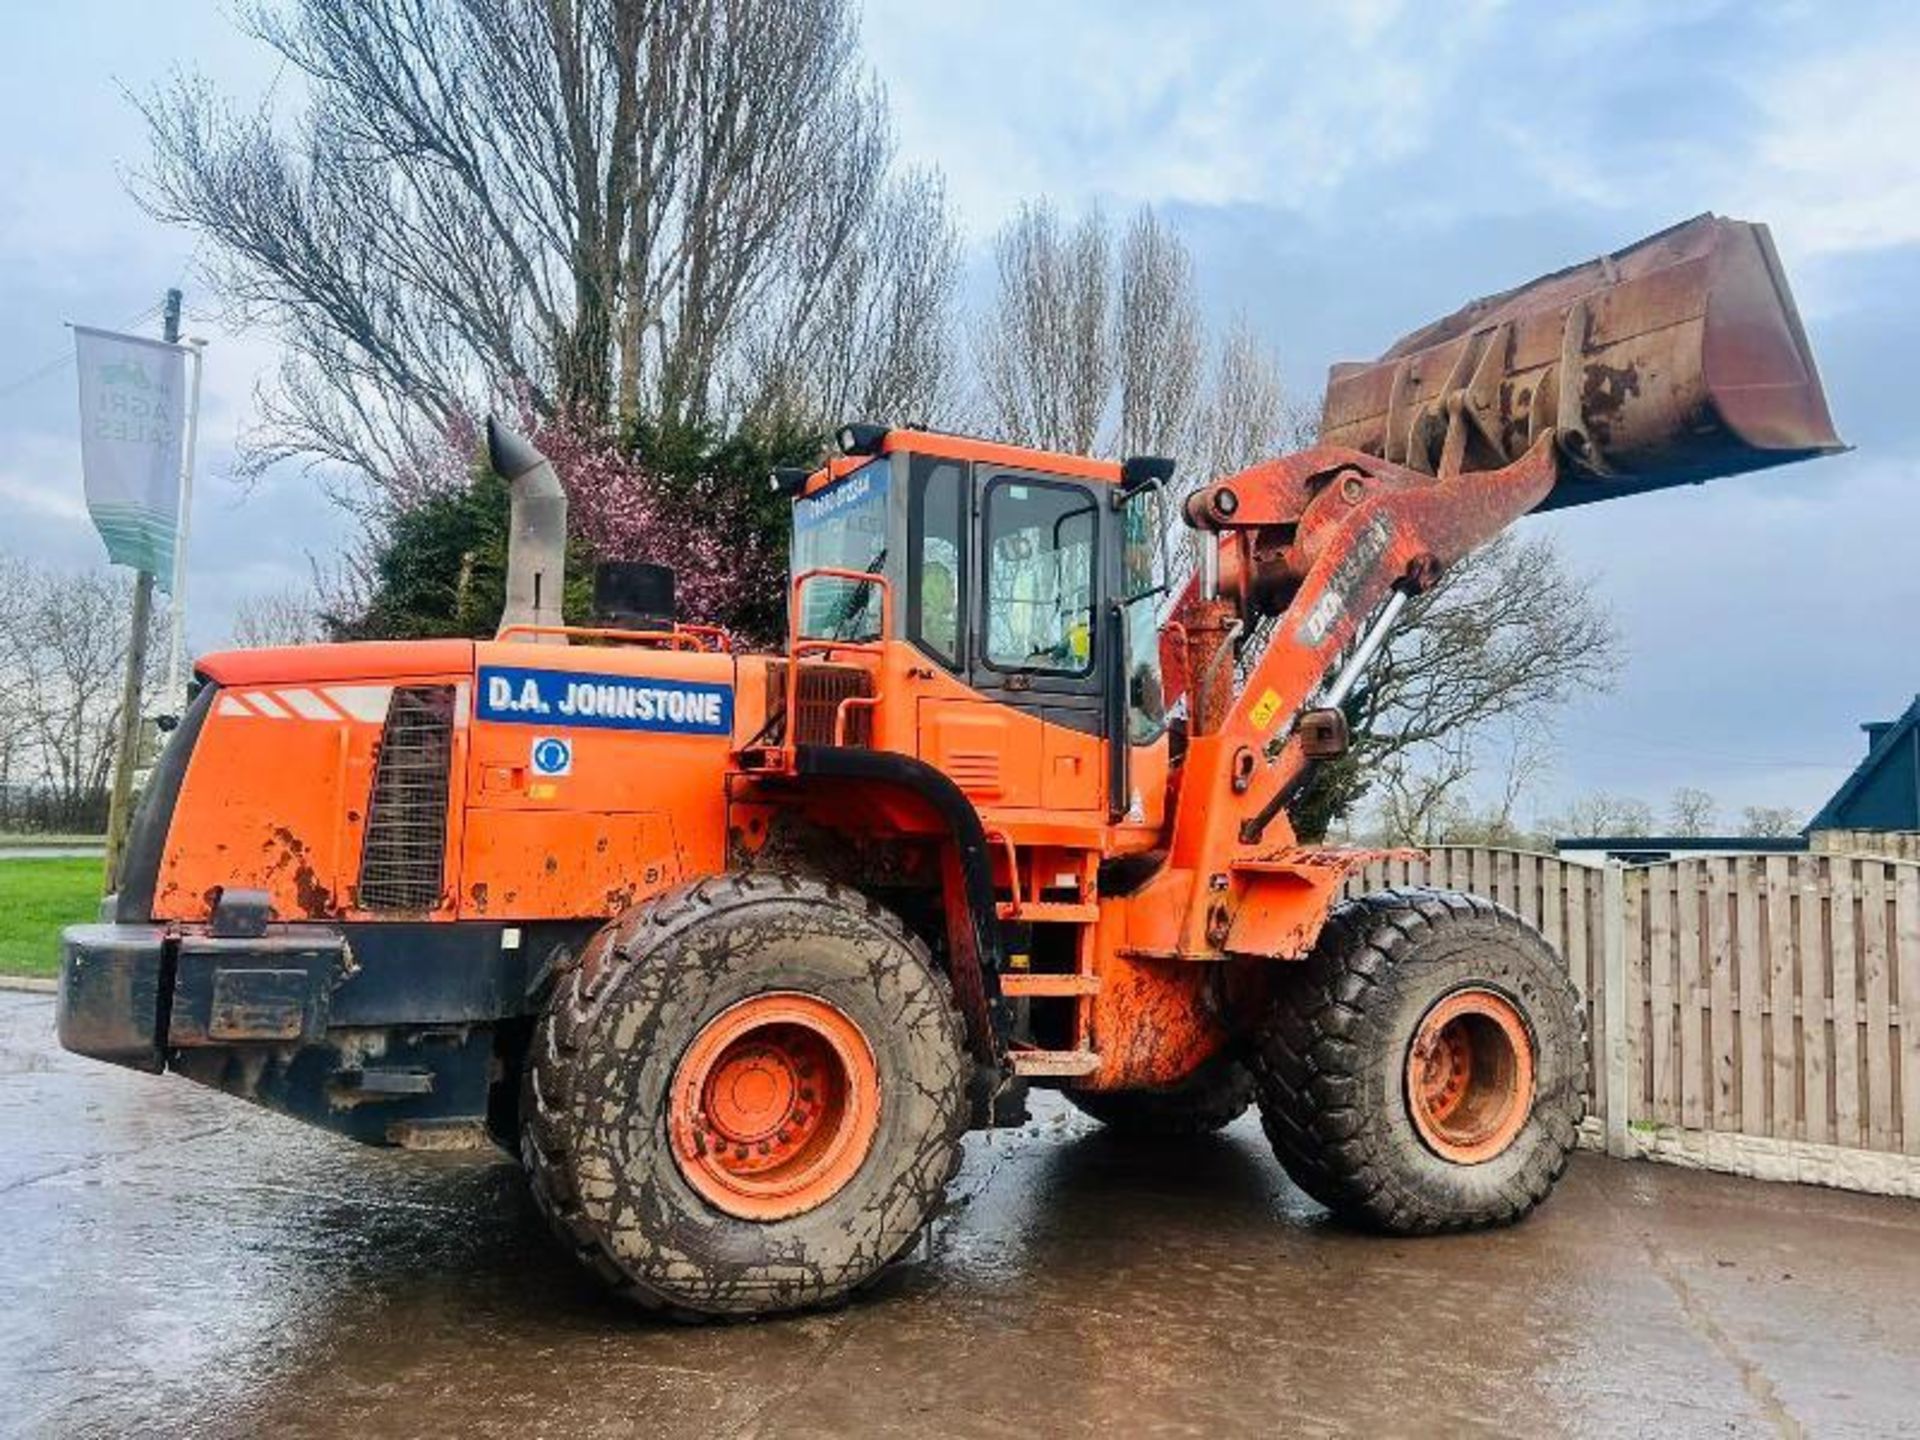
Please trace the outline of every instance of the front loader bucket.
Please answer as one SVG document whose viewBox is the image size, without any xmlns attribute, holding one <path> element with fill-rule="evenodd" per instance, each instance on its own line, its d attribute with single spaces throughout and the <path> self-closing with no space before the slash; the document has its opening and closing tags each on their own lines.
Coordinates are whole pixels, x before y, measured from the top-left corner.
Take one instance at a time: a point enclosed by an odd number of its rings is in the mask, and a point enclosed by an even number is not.
<svg viewBox="0 0 1920 1440">
<path fill-rule="evenodd" d="M 1485 299 L 1404 338 L 1376 362 L 1337 364 L 1330 373 L 1320 438 L 1432 473 L 1497 468 L 1519 458 L 1542 433 L 1557 430 L 1565 463 L 1543 510 L 1733 474 L 1842 450 L 1799 318 L 1766 226 L 1702 215 L 1618 252 Z"/>
</svg>

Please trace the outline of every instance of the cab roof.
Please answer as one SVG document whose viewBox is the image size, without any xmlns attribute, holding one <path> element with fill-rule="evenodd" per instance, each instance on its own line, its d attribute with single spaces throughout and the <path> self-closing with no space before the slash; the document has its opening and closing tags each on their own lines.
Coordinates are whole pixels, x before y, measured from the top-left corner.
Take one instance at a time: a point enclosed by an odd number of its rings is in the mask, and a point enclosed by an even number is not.
<svg viewBox="0 0 1920 1440">
<path fill-rule="evenodd" d="M 1119 462 L 1080 455 L 1030 448 L 935 431 L 891 428 L 872 454 L 835 456 L 809 476 L 801 492 L 804 497 L 818 492 L 877 456 L 901 452 L 984 463 L 1117 484 L 1123 471 Z"/>
</svg>

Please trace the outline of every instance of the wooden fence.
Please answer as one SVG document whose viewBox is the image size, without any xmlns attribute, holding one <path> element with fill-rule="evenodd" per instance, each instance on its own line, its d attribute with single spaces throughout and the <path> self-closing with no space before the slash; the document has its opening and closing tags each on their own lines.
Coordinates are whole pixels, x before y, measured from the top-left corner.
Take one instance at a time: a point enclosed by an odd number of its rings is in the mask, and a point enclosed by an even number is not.
<svg viewBox="0 0 1920 1440">
<path fill-rule="evenodd" d="M 1526 852 L 1443 846 L 1422 860 L 1375 863 L 1354 880 L 1354 892 L 1402 884 L 1433 884 L 1491 897 L 1539 926 L 1564 958 L 1587 1009 L 1595 1081 L 1589 1109 L 1603 1125 L 1609 1151 L 1632 1154 L 1629 1130 L 1722 1135 L 1920 1157 L 1920 863 L 1837 854 L 1704 857 L 1644 866 L 1594 868 Z"/>
<path fill-rule="evenodd" d="M 1817 853 L 1841 853 L 1855 856 L 1920 861 L 1920 832 L 1897 831 L 1824 830 L 1812 832 L 1809 837 L 1811 848 Z"/>
</svg>

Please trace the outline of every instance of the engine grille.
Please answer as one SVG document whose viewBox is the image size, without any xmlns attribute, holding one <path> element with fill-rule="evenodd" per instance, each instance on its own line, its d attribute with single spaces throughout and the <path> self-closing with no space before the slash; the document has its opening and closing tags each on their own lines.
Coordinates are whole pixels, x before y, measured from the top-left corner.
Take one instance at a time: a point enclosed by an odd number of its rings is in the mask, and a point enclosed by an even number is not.
<svg viewBox="0 0 1920 1440">
<path fill-rule="evenodd" d="M 422 911 L 432 909 L 440 900 L 443 884 L 454 696 L 453 686 L 396 687 L 392 695 L 376 761 L 358 884 L 358 904 L 369 910 Z"/>
<path fill-rule="evenodd" d="M 835 744 L 835 722 L 842 700 L 873 695 L 872 674 L 858 666 L 818 662 L 801 662 L 797 690 L 797 718 L 793 744 L 828 746 Z M 848 747 L 869 748 L 872 742 L 872 707 L 855 705 L 848 712 L 845 741 Z M 787 673 L 785 661 L 774 665 L 771 679 L 776 712 L 784 709 Z"/>
</svg>

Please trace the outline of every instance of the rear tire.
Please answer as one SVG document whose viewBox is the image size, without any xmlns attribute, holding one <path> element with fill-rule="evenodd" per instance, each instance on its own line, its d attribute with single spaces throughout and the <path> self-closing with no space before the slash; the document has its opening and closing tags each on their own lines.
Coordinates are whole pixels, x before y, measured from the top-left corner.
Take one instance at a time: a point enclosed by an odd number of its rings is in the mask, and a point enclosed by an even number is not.
<svg viewBox="0 0 1920 1440">
<path fill-rule="evenodd" d="M 1298 1186 L 1347 1222 L 1393 1234 L 1424 1234 L 1512 1223 L 1543 1201 L 1566 1167 L 1586 1105 L 1587 1053 L 1583 1008 L 1562 964 L 1540 933 L 1510 912 L 1482 898 L 1436 890 L 1398 890 L 1345 903 L 1330 916 L 1315 950 L 1286 984 L 1252 1057 L 1264 1124 L 1279 1160 Z"/>
<path fill-rule="evenodd" d="M 1203 1064 L 1193 1075 L 1174 1085 L 1147 1090 L 1062 1092 L 1076 1108 L 1118 1133 L 1143 1137 L 1191 1137 L 1215 1132 L 1238 1119 L 1254 1101 L 1254 1078 L 1236 1056 L 1220 1056 Z"/>
<path fill-rule="evenodd" d="M 957 1164 L 968 1114 L 961 1026 L 946 980 L 895 916 L 854 891 L 788 876 L 740 875 L 710 879 L 665 895 L 607 924 L 559 981 L 535 1032 L 524 1080 L 521 1151 L 536 1201 L 566 1246 L 621 1294 L 640 1305 L 684 1318 L 737 1317 L 818 1306 L 841 1299 L 906 1250 L 931 1217 Z"/>
</svg>

